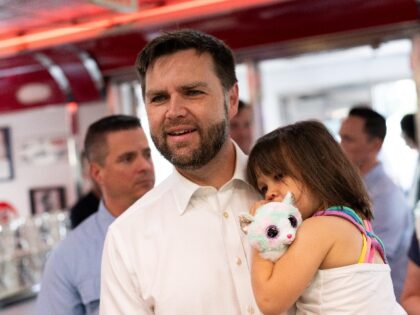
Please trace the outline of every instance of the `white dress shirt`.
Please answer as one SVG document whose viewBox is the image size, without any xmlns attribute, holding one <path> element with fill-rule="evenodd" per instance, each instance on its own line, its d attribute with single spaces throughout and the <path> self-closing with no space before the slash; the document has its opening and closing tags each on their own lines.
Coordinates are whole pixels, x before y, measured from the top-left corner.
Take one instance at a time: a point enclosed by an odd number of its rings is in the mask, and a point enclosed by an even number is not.
<svg viewBox="0 0 420 315">
<path fill-rule="evenodd" d="M 250 253 L 248 245 L 239 225 L 238 214 L 249 210 L 251 206 L 259 197 L 253 188 L 245 182 L 246 156 L 236 147 L 236 166 L 233 178 L 217 191 L 214 187 L 198 185 L 188 180 L 176 171 L 163 182 L 134 204 L 110 226 L 105 242 L 102 263 L 102 273 L 100 315 L 128 315 L 161 314 L 179 315 L 198 314 L 230 315 L 243 314 L 260 314 L 253 296 L 250 275 Z"/>
</svg>

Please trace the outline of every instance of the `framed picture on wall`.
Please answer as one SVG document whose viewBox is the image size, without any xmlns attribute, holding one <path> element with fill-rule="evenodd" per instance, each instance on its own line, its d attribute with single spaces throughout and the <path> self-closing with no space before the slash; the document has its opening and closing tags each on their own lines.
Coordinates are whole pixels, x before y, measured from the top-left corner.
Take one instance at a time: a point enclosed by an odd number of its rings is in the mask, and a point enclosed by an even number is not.
<svg viewBox="0 0 420 315">
<path fill-rule="evenodd" d="M 64 209 L 66 207 L 65 188 L 61 186 L 55 187 L 44 187 L 29 189 L 30 197 L 31 211 L 32 215 Z"/>
<path fill-rule="evenodd" d="M 9 127 L 0 127 L 0 181 L 4 181 L 13 179 L 14 175 L 11 144 L 10 129 Z"/>
</svg>

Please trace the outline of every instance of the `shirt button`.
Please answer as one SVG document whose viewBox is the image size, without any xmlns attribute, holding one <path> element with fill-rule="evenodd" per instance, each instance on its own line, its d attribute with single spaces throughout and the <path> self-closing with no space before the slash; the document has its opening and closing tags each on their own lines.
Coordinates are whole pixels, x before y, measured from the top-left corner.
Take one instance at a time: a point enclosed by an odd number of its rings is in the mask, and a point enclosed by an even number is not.
<svg viewBox="0 0 420 315">
<path fill-rule="evenodd" d="M 255 312 L 255 310 L 253 306 L 249 305 L 247 309 L 248 313 L 250 314 L 254 314 Z"/>
<path fill-rule="evenodd" d="M 226 218 L 226 220 L 229 216 L 228 212 L 225 211 L 223 214 L 224 218 Z"/>
<path fill-rule="evenodd" d="M 238 257 L 236 263 L 239 267 L 242 263 L 242 260 Z"/>
</svg>

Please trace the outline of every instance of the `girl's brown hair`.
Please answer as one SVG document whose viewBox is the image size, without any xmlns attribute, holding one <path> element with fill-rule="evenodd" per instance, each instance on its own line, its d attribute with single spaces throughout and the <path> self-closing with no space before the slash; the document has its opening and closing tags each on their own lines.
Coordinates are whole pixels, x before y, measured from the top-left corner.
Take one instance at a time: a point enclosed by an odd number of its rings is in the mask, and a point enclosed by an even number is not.
<svg viewBox="0 0 420 315">
<path fill-rule="evenodd" d="M 346 157 L 337 142 L 322 123 L 315 121 L 302 121 L 275 130 L 260 138 L 250 152 L 247 168 L 247 176 L 251 185 L 258 189 L 257 176 L 260 172 L 267 176 L 289 176 L 302 182 L 321 200 L 322 204 L 328 207 L 335 206 L 346 206 L 352 208 L 366 219 L 372 219 L 373 217 L 367 192 L 357 170 Z"/>
</svg>

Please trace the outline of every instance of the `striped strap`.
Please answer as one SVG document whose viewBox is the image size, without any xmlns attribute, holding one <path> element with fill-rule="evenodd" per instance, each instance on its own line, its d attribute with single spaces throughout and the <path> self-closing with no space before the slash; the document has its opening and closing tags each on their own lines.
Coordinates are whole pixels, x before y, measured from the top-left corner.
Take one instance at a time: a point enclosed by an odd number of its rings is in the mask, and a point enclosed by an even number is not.
<svg viewBox="0 0 420 315">
<path fill-rule="evenodd" d="M 365 263 L 365 259 L 367 251 L 367 237 L 363 234 L 362 233 L 363 244 L 361 253 L 358 259 L 358 263 Z"/>
<path fill-rule="evenodd" d="M 383 243 L 376 234 L 374 234 L 371 224 L 368 220 L 362 220 L 360 216 L 352 209 L 348 207 L 342 206 L 334 206 L 322 211 L 319 211 L 314 214 L 314 216 L 321 216 L 325 215 L 342 217 L 346 219 L 352 223 L 356 227 L 357 227 L 362 234 L 363 240 L 362 250 L 357 263 L 371 263 L 373 262 L 375 250 L 379 252 L 381 256 L 385 263 L 387 263 Z"/>
</svg>

